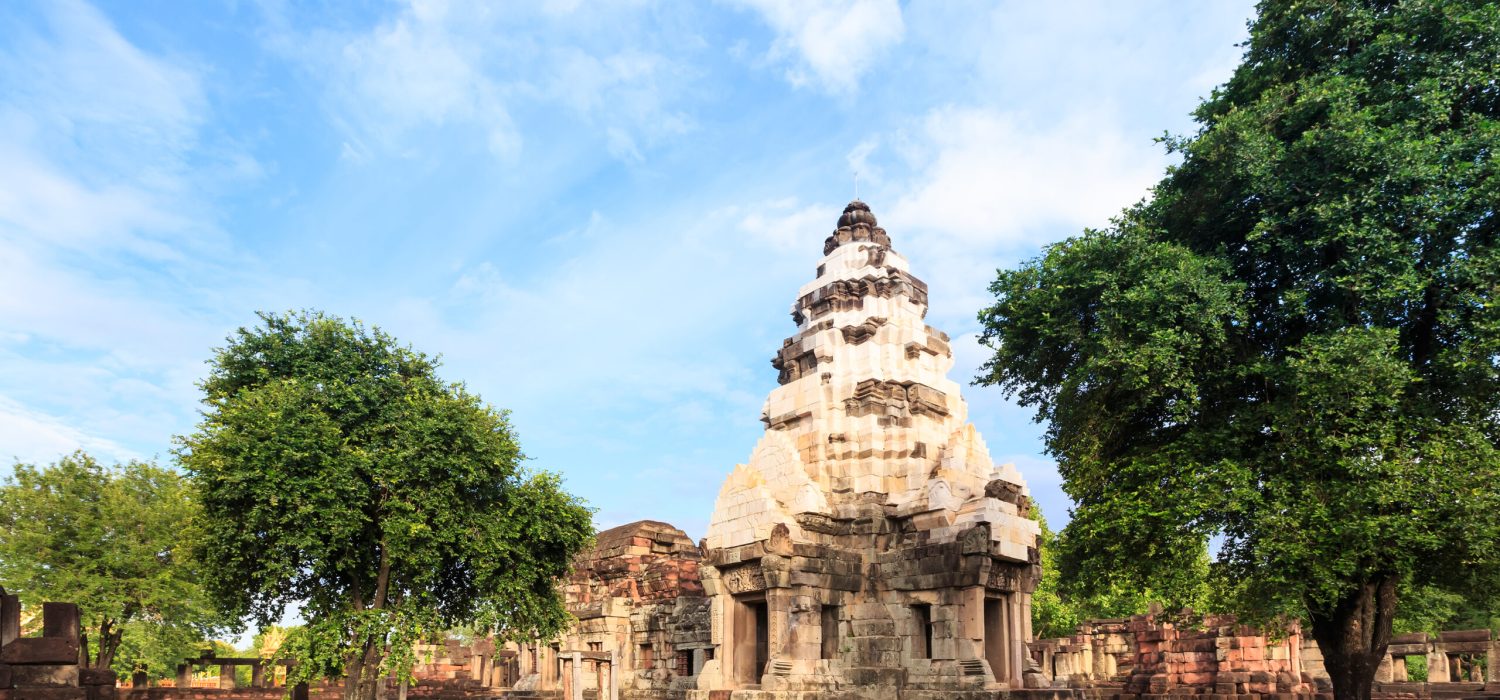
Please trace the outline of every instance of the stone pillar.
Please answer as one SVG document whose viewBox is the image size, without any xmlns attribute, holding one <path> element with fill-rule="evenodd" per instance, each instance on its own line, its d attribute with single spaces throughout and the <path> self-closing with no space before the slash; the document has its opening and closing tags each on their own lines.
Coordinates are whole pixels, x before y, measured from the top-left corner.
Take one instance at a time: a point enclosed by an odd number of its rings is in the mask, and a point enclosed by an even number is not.
<svg viewBox="0 0 1500 700">
<path fill-rule="evenodd" d="M 49 603 L 43 603 L 43 629 L 42 636 L 50 638 L 65 638 L 78 639 L 80 627 L 79 622 L 80 617 L 77 605 L 70 603 Z"/>
<path fill-rule="evenodd" d="M 135 671 L 132 675 L 131 684 L 132 688 L 147 688 L 149 683 L 147 673 L 144 671 Z"/>
<path fill-rule="evenodd" d="M 611 649 L 608 665 L 608 696 L 609 700 L 618 700 L 619 695 L 617 670 L 617 653 Z"/>
<path fill-rule="evenodd" d="M 1033 637 L 1032 622 L 1032 601 L 1030 595 L 1021 595 L 1017 595 L 1021 602 L 1021 619 L 1023 623 L 1024 632 L 1021 641 L 1027 643 L 1034 641 Z"/>
<path fill-rule="evenodd" d="M 251 665 L 251 682 L 250 684 L 252 688 L 261 688 L 266 687 L 265 678 L 265 662 L 261 661 Z"/>
<path fill-rule="evenodd" d="M 1486 656 L 1487 660 L 1487 677 L 1486 681 L 1488 685 L 1492 686 L 1494 690 L 1500 690 L 1500 640 L 1495 640 L 1490 643 L 1488 651 Z"/>
<path fill-rule="evenodd" d="M 767 659 L 790 658 L 790 630 L 792 626 L 791 595 L 787 589 L 766 588 L 766 595 L 768 634 L 768 642 Z"/>
<path fill-rule="evenodd" d="M 186 663 L 177 665 L 176 674 L 176 687 L 181 688 L 190 688 L 192 685 L 192 667 Z"/>
<path fill-rule="evenodd" d="M 1375 674 L 1375 681 L 1381 683 L 1391 683 L 1393 680 L 1393 663 L 1392 658 L 1388 653 L 1382 657 Z"/>
<path fill-rule="evenodd" d="M 984 658 L 983 647 L 985 636 L 984 621 L 985 590 L 981 585 L 962 589 L 958 595 L 958 613 L 954 633 L 961 642 L 957 651 L 957 658 L 961 660 Z"/>
<path fill-rule="evenodd" d="M 0 647 L 8 644 L 18 638 L 20 630 L 19 618 L 20 608 L 18 596 L 5 594 L 4 589 L 0 587 Z"/>
<path fill-rule="evenodd" d="M 1428 669 L 1428 683 L 1446 683 L 1452 680 L 1449 675 L 1449 666 L 1446 653 L 1440 649 L 1441 644 L 1432 644 L 1427 655 Z"/>
<path fill-rule="evenodd" d="M 1391 661 L 1391 670 L 1392 682 L 1407 682 L 1409 679 L 1407 671 L 1405 657 L 1396 656 L 1398 657 L 1388 657 Z"/>
<path fill-rule="evenodd" d="M 570 696 L 571 700 L 583 700 L 581 652 L 574 651 L 571 656 L 571 662 L 572 666 L 570 672 L 571 685 L 572 687 Z"/>
<path fill-rule="evenodd" d="M 1010 622 L 1008 639 L 1009 655 L 1008 680 L 1014 690 L 1023 688 L 1022 675 L 1026 666 L 1025 661 L 1025 624 L 1023 620 L 1023 607 L 1020 600 L 1025 596 L 1012 592 L 1008 596 Z"/>
<path fill-rule="evenodd" d="M 231 664 L 222 664 L 221 662 L 220 667 L 218 688 L 223 689 L 235 689 L 235 674 L 236 666 Z"/>
</svg>

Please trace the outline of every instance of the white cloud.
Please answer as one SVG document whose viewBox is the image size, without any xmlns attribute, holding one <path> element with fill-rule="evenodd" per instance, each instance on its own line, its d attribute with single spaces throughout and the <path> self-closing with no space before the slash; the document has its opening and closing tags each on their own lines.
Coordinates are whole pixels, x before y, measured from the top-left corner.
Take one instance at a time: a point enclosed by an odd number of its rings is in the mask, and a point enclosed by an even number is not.
<svg viewBox="0 0 1500 700">
<path fill-rule="evenodd" d="M 0 460 L 32 464 L 48 464 L 71 452 L 81 449 L 103 460 L 125 461 L 140 457 L 116 442 L 103 437 L 88 434 L 73 427 L 63 419 L 34 410 L 21 403 L 0 394 Z"/>
<path fill-rule="evenodd" d="M 1145 137 L 1134 143 L 1100 110 L 1082 110 L 1080 116 L 1061 122 L 1038 124 L 1022 115 L 997 109 L 946 107 L 932 110 L 907 129 L 880 135 L 876 149 L 861 143 L 848 157 L 873 173 L 868 201 L 897 248 L 913 260 L 914 271 L 930 284 L 934 321 L 957 333 L 973 327 L 973 314 L 989 301 L 986 290 L 997 268 L 1034 253 L 1041 246 L 1091 227 L 1104 226 L 1125 207 L 1145 197 L 1169 161 L 1158 146 Z"/>
<path fill-rule="evenodd" d="M 850 92 L 856 88 L 862 75 L 872 67 L 883 52 L 901 42 L 904 31 L 901 9 L 896 0 L 833 0 L 822 2 L 803 0 L 737 0 L 741 4 L 757 11 L 778 36 L 767 53 L 770 60 L 792 62 L 786 73 L 788 81 L 797 86 L 813 84 L 831 92 Z"/>
<path fill-rule="evenodd" d="M 470 130 L 499 159 L 515 163 L 532 131 L 554 128 L 559 104 L 590 123 L 610 154 L 626 162 L 642 161 L 642 143 L 690 128 L 689 119 L 665 106 L 683 72 L 660 53 L 627 40 L 645 38 L 627 29 L 650 18 L 640 8 L 609 6 L 583 14 L 564 2 L 537 8 L 466 1 L 409 0 L 393 15 L 366 31 L 346 32 L 304 31 L 287 20 L 272 17 L 271 47 L 296 60 L 331 98 L 327 105 L 332 123 L 346 134 L 341 156 L 348 162 L 368 163 L 372 147 L 403 156 L 422 156 L 431 135 L 448 129 L 468 140 Z M 541 106 L 542 123 L 528 124 L 525 117 Z"/>
<path fill-rule="evenodd" d="M 764 202 L 744 209 L 730 208 L 713 216 L 729 220 L 738 220 L 739 230 L 780 252 L 802 252 L 808 259 L 821 249 L 822 242 L 832 232 L 839 207 L 834 205 L 814 203 L 803 205 L 794 197 L 780 200 Z"/>
<path fill-rule="evenodd" d="M 202 358 L 224 332 L 216 317 L 219 304 L 244 302 L 255 265 L 232 248 L 210 203 L 219 187 L 256 181 L 264 175 L 258 162 L 242 149 L 203 138 L 202 130 L 210 115 L 200 72 L 194 65 L 147 53 L 127 41 L 105 17 L 89 5 L 67 2 L 44 7 L 44 29 L 20 30 L 0 53 L 0 339 L 0 456 L 49 461 L 78 447 L 119 459 L 135 456 L 120 445 L 164 444 L 169 431 L 190 424 Z"/>
<path fill-rule="evenodd" d="M 357 123 L 359 131 L 390 145 L 412 128 L 460 122 L 476 125 L 483 133 L 491 152 L 500 157 L 514 157 L 520 149 L 521 139 L 501 99 L 501 87 L 485 75 L 480 66 L 480 47 L 464 35 L 450 30 L 451 15 L 445 2 L 414 2 L 391 21 L 342 43 L 332 61 L 339 75 L 331 82 L 346 103 L 343 117 Z"/>
<path fill-rule="evenodd" d="M 942 236 L 992 247 L 1012 248 L 1049 242 L 1050 225 L 1072 229 L 1106 225 L 1110 218 L 1146 195 L 1150 186 L 1159 178 L 1167 161 L 1160 148 L 1149 141 L 1132 142 L 1111 125 L 1107 115 L 1088 114 L 1050 125 L 1027 125 L 1016 115 L 992 110 L 945 108 L 930 112 L 918 131 L 920 162 L 909 163 L 915 177 L 890 212 L 889 221 L 904 231 L 940 232 Z"/>
</svg>

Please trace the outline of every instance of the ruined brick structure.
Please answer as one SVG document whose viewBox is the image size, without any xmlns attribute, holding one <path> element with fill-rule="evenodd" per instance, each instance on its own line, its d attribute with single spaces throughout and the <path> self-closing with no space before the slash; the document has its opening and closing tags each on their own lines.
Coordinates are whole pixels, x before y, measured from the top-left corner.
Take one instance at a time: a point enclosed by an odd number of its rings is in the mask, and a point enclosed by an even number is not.
<svg viewBox="0 0 1500 700">
<path fill-rule="evenodd" d="M 580 557 L 572 577 L 563 587 L 569 609 L 579 622 L 555 643 L 516 646 L 520 679 L 516 687 L 523 690 L 570 690 L 574 681 L 570 653 L 582 652 L 582 667 L 576 675 L 581 692 L 608 698 L 612 679 L 618 698 L 662 697 L 695 686 L 695 675 L 712 656 L 707 599 L 699 577 L 700 549 L 680 530 L 663 522 L 641 521 L 599 532 L 594 548 Z"/>
<path fill-rule="evenodd" d="M 693 698 L 768 697 L 990 697 L 986 691 L 1023 687 L 1030 627 L 1030 595 L 1038 580 L 1037 523 L 1029 517 L 1030 502 L 1022 479 L 1012 465 L 995 466 L 967 416 L 959 385 L 946 377 L 954 362 L 947 334 L 924 323 L 928 287 L 912 273 L 864 202 L 850 202 L 824 246 L 815 279 L 800 290 L 791 311 L 798 330 L 772 358 L 781 385 L 770 393 L 762 419 L 766 430 L 746 465 L 735 467 L 718 496 L 706 541 L 705 591 L 711 596 L 714 657 L 700 672 Z"/>
</svg>

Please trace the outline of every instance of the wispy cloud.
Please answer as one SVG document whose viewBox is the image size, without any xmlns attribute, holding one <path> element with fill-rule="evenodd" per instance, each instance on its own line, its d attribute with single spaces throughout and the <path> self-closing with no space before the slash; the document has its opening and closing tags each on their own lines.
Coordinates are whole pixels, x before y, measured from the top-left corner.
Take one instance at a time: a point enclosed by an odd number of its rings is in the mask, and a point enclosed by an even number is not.
<svg viewBox="0 0 1500 700">
<path fill-rule="evenodd" d="M 515 163 L 529 139 L 555 127 L 552 117 L 535 124 L 530 115 L 540 106 L 565 108 L 592 127 L 611 155 L 628 162 L 642 161 L 642 144 L 690 128 L 690 119 L 670 105 L 690 71 L 651 47 L 648 34 L 631 36 L 628 27 L 649 26 L 649 16 L 639 8 L 626 5 L 579 9 L 576 4 L 554 2 L 537 9 L 480 2 L 411 0 L 366 30 L 303 29 L 293 20 L 273 14 L 269 45 L 300 64 L 307 76 L 330 95 L 327 106 L 333 122 L 344 132 L 343 157 L 351 162 L 367 163 L 374 149 L 399 156 L 420 156 L 439 134 L 481 143 L 502 161 Z"/>
<path fill-rule="evenodd" d="M 847 93 L 856 89 L 863 75 L 875 65 L 883 53 L 901 42 L 905 31 L 901 9 L 896 0 L 837 0 L 830 2 L 807 2 L 799 0 L 735 0 L 739 4 L 757 12 L 777 35 L 767 52 L 767 59 L 779 64 L 789 64 L 785 70 L 787 79 L 795 86 L 811 86 L 835 93 Z"/>
<path fill-rule="evenodd" d="M 114 457 L 137 456 L 123 446 L 166 423 L 185 424 L 194 404 L 193 387 L 204 351 L 223 333 L 214 316 L 222 296 L 246 280 L 245 263 L 217 224 L 211 200 L 218 186 L 259 177 L 259 167 L 248 154 L 203 140 L 202 129 L 210 115 L 201 75 L 194 65 L 145 52 L 129 42 L 95 8 L 75 1 L 44 5 L 39 27 L 17 27 L 0 53 L 0 337 L 0 398 L 0 452 L 32 459 L 52 458 L 81 446 Z"/>
</svg>

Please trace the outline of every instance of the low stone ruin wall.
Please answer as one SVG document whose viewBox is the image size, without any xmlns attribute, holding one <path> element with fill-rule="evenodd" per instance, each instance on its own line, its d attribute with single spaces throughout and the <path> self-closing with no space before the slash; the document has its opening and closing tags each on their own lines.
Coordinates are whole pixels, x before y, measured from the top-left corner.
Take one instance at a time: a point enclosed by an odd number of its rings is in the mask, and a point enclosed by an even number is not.
<svg viewBox="0 0 1500 700">
<path fill-rule="evenodd" d="M 1147 699 L 1204 695 L 1216 700 L 1284 700 L 1331 697 L 1331 684 L 1315 642 L 1293 629 L 1283 638 L 1268 637 L 1254 629 L 1237 624 L 1228 616 L 1197 619 L 1147 614 L 1126 619 L 1094 620 L 1079 626 L 1074 636 L 1033 642 L 1030 646 L 1032 658 L 1052 687 L 1073 689 L 1090 698 Z M 1486 630 L 1396 636 L 1376 677 L 1374 700 L 1424 700 L 1450 698 L 1500 698 L 1500 643 Z M 1406 658 L 1424 656 L 1430 673 L 1427 682 L 1408 682 Z"/>
<path fill-rule="evenodd" d="M 18 598 L 0 589 L 0 700 L 25 700 L 44 697 L 50 700 L 116 700 L 116 674 L 108 669 L 94 669 L 81 666 L 79 612 L 75 603 L 44 603 L 42 614 L 42 635 L 38 637 L 20 637 L 20 607 Z"/>
</svg>

